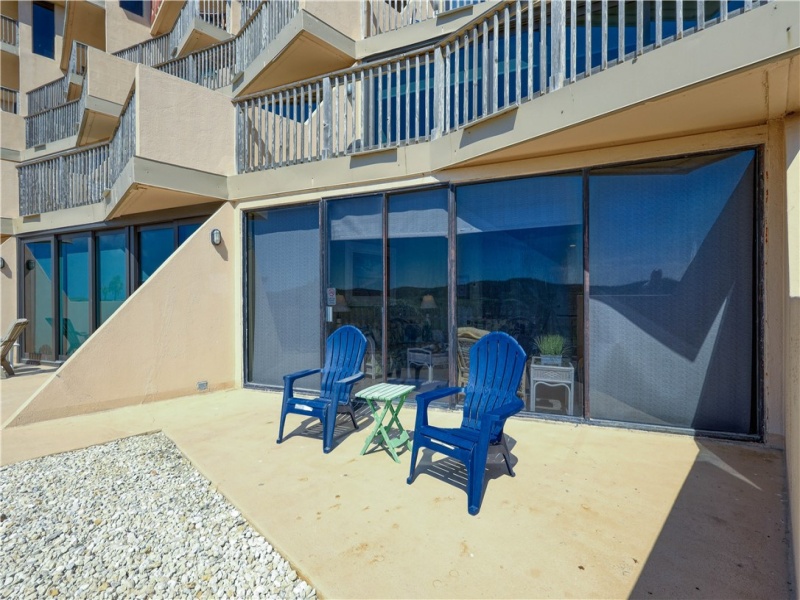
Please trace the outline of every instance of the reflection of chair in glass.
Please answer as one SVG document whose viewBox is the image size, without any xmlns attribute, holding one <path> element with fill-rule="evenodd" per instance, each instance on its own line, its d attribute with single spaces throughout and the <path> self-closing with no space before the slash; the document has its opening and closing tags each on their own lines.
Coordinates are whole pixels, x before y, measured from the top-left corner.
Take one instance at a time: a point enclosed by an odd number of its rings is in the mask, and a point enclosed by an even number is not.
<svg viewBox="0 0 800 600">
<path fill-rule="evenodd" d="M 364 375 L 372 379 L 381 378 L 382 374 L 381 357 L 376 351 L 376 344 L 371 335 L 367 335 L 367 349 L 362 368 Z"/>
<path fill-rule="evenodd" d="M 510 475 L 514 475 L 503 430 L 506 419 L 521 410 L 525 404 L 515 395 L 526 365 L 526 355 L 518 343 L 509 335 L 501 332 L 493 332 L 481 338 L 470 351 L 470 370 L 466 387 L 452 387 L 421 393 L 416 397 L 417 403 L 416 425 L 414 430 L 410 474 L 406 482 L 412 483 L 419 447 L 426 447 L 461 461 L 467 468 L 467 480 L 468 510 L 471 515 L 477 514 L 480 508 L 482 487 L 489 446 L 498 446 L 501 452 Z M 465 392 L 462 424 L 457 428 L 442 428 L 429 425 L 427 411 L 430 401 Z"/>
<path fill-rule="evenodd" d="M 326 343 L 325 363 L 323 369 L 311 369 L 284 376 L 283 402 L 277 444 L 282 442 L 286 415 L 290 413 L 317 418 L 321 420 L 323 431 L 323 449 L 326 454 L 331 451 L 337 413 L 342 412 L 349 414 L 355 428 L 358 428 L 350 398 L 351 391 L 354 384 L 365 376 L 359 369 L 363 361 L 367 344 L 365 336 L 354 326 L 343 326 L 329 336 Z M 294 380 L 321 372 L 320 396 L 315 399 L 295 398 L 293 390 Z"/>
<path fill-rule="evenodd" d="M 457 355 L 458 377 L 457 385 L 461 387 L 465 386 L 468 379 L 470 366 L 469 359 L 471 349 L 478 340 L 488 334 L 488 331 L 471 327 L 459 327 L 457 331 Z"/>
<path fill-rule="evenodd" d="M 0 341 L 0 363 L 8 376 L 13 376 L 14 372 L 10 362 L 7 358 L 28 323 L 28 319 L 18 319 L 13 323 L 4 337 Z"/>
</svg>

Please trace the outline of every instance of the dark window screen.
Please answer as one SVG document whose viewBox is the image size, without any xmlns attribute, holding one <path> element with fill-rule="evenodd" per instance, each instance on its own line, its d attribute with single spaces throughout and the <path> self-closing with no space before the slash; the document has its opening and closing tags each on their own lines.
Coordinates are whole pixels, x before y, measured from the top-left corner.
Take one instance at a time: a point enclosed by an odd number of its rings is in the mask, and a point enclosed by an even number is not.
<svg viewBox="0 0 800 600">
<path fill-rule="evenodd" d="M 755 151 L 748 151 L 709 156 L 699 156 L 591 172 L 589 205 L 590 261 L 589 353 L 590 417 L 600 419 L 734 433 L 754 433 L 756 428 L 754 405 L 754 239 Z"/>
<path fill-rule="evenodd" d="M 248 345 L 248 382 L 282 387 L 284 375 L 301 370 L 320 367 L 320 251 L 318 206 L 303 206 L 254 212 L 247 216 L 247 283 Z M 318 377 L 308 377 L 297 382 L 297 388 L 311 388 L 320 386 Z"/>
</svg>

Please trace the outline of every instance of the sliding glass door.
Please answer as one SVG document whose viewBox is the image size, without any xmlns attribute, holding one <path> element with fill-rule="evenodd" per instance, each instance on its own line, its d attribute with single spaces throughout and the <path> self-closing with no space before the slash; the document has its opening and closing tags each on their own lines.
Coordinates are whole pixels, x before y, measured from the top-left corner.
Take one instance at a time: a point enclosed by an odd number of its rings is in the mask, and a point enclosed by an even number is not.
<svg viewBox="0 0 800 600">
<path fill-rule="evenodd" d="M 30 241 L 23 244 L 23 266 L 24 270 L 23 283 L 23 315 L 29 322 L 24 334 L 24 348 L 28 358 L 35 360 L 54 360 L 56 356 L 56 346 L 54 320 L 55 307 L 53 299 L 54 285 L 53 243 L 50 239 L 40 241 Z"/>
<path fill-rule="evenodd" d="M 516 339 L 530 357 L 527 371 L 519 390 L 528 411 L 573 416 L 582 415 L 582 369 L 583 347 L 582 299 L 583 279 L 583 231 L 582 174 L 528 178 L 463 186 L 456 189 L 457 213 L 457 316 L 458 384 L 463 385 L 468 377 L 470 347 L 489 331 L 504 331 Z M 545 364 L 541 355 L 550 356 Z"/>
<path fill-rule="evenodd" d="M 755 313 L 754 308 L 755 150 L 692 157 L 593 171 L 590 178 L 590 397 L 591 418 L 732 433 L 753 433 L 758 429 L 755 407 Z"/>
</svg>

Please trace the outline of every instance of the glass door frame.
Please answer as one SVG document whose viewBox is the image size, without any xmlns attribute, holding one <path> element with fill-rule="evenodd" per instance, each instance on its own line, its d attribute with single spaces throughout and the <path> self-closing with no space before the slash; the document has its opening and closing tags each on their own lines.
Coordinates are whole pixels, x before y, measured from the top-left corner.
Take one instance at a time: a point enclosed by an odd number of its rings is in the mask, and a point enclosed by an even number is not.
<svg viewBox="0 0 800 600">
<path fill-rule="evenodd" d="M 455 271 L 455 238 L 450 232 L 455 230 L 455 222 L 451 215 L 451 211 L 454 207 L 454 184 L 436 183 L 381 191 L 328 197 L 320 199 L 320 245 L 321 249 L 320 272 L 320 359 L 322 364 L 327 336 L 327 328 L 330 323 L 327 318 L 326 292 L 329 279 L 329 244 L 328 203 L 343 200 L 357 200 L 361 198 L 381 198 L 381 220 L 382 228 L 381 239 L 383 276 L 381 300 L 381 381 L 385 382 L 388 372 L 389 284 L 389 255 L 388 250 L 389 236 L 388 226 L 390 197 L 407 193 L 440 190 L 448 190 L 448 231 L 447 235 L 448 255 L 447 259 L 448 281 L 448 303 L 455 299 L 455 288 L 449 274 Z M 452 342 L 456 327 L 456 314 L 448 307 L 447 325 L 448 337 L 448 370 L 449 384 L 454 381 L 456 350 Z"/>
<path fill-rule="evenodd" d="M 51 363 L 61 362 L 58 356 L 59 330 L 56 325 L 58 313 L 58 301 L 59 271 L 57 248 L 57 237 L 54 233 L 29 237 L 19 240 L 17 256 L 17 273 L 21 274 L 17 288 L 17 312 L 20 318 L 28 318 L 24 313 L 26 304 L 25 289 L 25 280 L 26 268 L 25 249 L 28 244 L 45 242 L 50 244 L 51 252 L 51 283 L 52 289 L 50 303 L 53 324 L 51 328 L 51 347 L 53 351 L 52 357 L 45 359 L 30 359 L 30 351 L 27 347 L 27 336 L 23 334 L 20 339 L 20 355 L 18 359 L 38 362 Z"/>
</svg>

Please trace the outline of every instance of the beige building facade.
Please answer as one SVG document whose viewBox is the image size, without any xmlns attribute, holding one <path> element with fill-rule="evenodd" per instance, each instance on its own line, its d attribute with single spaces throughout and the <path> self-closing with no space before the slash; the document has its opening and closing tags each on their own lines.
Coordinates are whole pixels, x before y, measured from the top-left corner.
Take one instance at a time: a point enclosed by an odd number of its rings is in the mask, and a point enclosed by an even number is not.
<svg viewBox="0 0 800 600">
<path fill-rule="evenodd" d="M 266 1 L 84 2 L 3 2 L 2 259 L 0 330 L 20 316 L 29 319 L 18 360 L 62 364 L 49 381 L 12 415 L 2 415 L 5 427 L 215 390 L 243 387 L 278 389 L 283 374 L 318 365 L 326 336 L 342 324 L 358 325 L 370 342 L 363 385 L 386 381 L 413 383 L 419 391 L 459 383 L 470 339 L 496 329 L 513 334 L 529 355 L 521 416 L 714 437 L 784 449 L 795 572 L 800 572 L 800 16 L 798 2 L 594 2 L 509 0 L 501 2 Z M 546 353 L 546 335 L 562 346 Z M 13 45 L 5 23 L 17 23 Z"/>
</svg>

